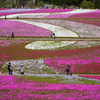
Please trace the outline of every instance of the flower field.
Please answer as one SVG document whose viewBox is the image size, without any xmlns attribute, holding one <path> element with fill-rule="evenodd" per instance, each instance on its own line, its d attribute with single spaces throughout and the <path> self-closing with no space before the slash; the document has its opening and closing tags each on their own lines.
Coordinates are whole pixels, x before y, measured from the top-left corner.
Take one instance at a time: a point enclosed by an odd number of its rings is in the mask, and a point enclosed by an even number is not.
<svg viewBox="0 0 100 100">
<path fill-rule="evenodd" d="M 5 10 L 0 10 L 0 15 L 1 17 L 0 18 L 4 18 L 5 16 L 5 15 L 9 18 L 15 17 L 18 16 L 20 17 L 20 14 L 22 17 L 24 13 L 24 17 L 26 14 L 26 19 L 28 17 L 27 14 L 30 15 L 28 14 L 33 15 L 31 14 L 36 15 L 38 12 L 38 15 L 44 14 L 48 13 L 46 14 L 48 15 L 52 13 L 57 13 L 66 12 L 73 11 L 73 9 L 9 9 Z M 3 12 L 3 13 L 2 14 L 2 12 Z M 29 18 L 30 18 L 30 17 L 29 16 Z M 35 18 L 36 18 L 36 17 L 35 16 Z"/>
<path fill-rule="evenodd" d="M 86 86 L 88 85 L 76 84 L 63 84 L 57 83 L 55 84 L 43 82 L 35 82 L 31 80 L 24 79 L 20 77 L 20 78 L 18 77 L 5 75 L 1 75 L 0 78 L 2 87 L 0 87 L 0 99 L 2 100 L 9 99 L 20 100 L 22 99 L 27 100 L 27 99 L 31 100 L 35 99 L 33 100 L 38 100 L 42 99 L 47 100 L 47 99 L 49 100 L 53 99 L 60 100 L 73 100 L 78 99 L 80 100 L 89 99 L 100 100 L 97 98 L 100 98 L 100 89 L 99 85 L 90 85 Z M 5 85 L 6 84 L 8 85 Z M 10 95 L 11 94 L 13 95 Z"/>
<path fill-rule="evenodd" d="M 100 40 L 81 40 L 71 41 L 65 40 L 67 41 L 59 41 L 58 37 L 59 38 L 82 38 L 80 37 L 87 38 L 100 38 L 100 20 L 99 16 L 100 12 L 99 10 L 79 9 L 0 9 L 0 100 L 100 100 Z M 35 37 L 42 38 L 48 38 L 54 32 L 57 38 L 49 40 L 44 41 L 34 40 Z M 71 71 L 72 75 L 65 75 L 65 68 L 68 63 L 71 67 Z M 8 75 L 8 71 L 7 66 L 10 61 L 13 68 L 13 75 Z M 24 65 L 25 75 L 20 75 L 19 68 L 22 63 Z M 10 37 L 13 31 L 16 39 L 6 39 L 6 35 L 7 33 Z M 7 18 L 14 18 L 12 19 L 4 19 L 5 15 L 7 15 Z M 19 19 L 15 19 L 18 15 Z M 31 19 L 35 17 L 37 19 Z"/>
<path fill-rule="evenodd" d="M 35 26 L 28 24 L 20 22 L 14 21 L 4 20 L 0 20 L 0 29 L 1 33 L 0 31 L 0 36 L 6 36 L 7 32 L 10 37 L 13 31 L 16 37 L 17 36 L 27 36 L 25 37 L 30 36 L 28 37 L 33 36 L 48 36 L 52 33 L 48 30 L 44 29 L 40 27 Z"/>
</svg>

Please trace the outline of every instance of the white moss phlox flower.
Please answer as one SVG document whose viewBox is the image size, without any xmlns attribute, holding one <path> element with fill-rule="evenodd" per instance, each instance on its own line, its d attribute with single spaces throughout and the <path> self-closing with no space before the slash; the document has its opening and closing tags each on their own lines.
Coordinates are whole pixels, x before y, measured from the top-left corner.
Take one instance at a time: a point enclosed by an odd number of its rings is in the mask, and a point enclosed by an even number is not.
<svg viewBox="0 0 100 100">
<path fill-rule="evenodd" d="M 53 49 L 65 46 L 75 43 L 75 41 L 63 41 L 59 42 L 51 41 L 38 41 L 31 43 L 25 46 L 25 48 L 29 49 L 38 50 L 51 49 Z"/>
</svg>

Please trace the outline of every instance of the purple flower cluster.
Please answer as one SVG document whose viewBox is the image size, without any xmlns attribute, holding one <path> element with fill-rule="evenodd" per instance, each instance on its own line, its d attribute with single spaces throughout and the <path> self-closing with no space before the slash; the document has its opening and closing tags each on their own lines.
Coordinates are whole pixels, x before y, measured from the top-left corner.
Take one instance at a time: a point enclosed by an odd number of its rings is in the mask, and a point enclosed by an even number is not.
<svg viewBox="0 0 100 100">
<path fill-rule="evenodd" d="M 0 99 L 3 100 L 23 100 L 21 99 L 26 100 L 41 100 L 39 99 L 43 100 L 47 100 L 47 99 L 49 100 L 54 99 L 59 100 L 63 99 L 61 100 L 77 100 L 75 99 L 82 100 L 88 99 L 93 100 L 91 99 L 95 100 L 99 100 L 100 96 L 100 85 L 92 85 L 76 84 L 65 84 L 57 83 L 55 84 L 43 82 L 38 82 L 40 83 L 31 80 L 23 79 L 22 78 L 8 75 L 0 75 Z"/>
</svg>

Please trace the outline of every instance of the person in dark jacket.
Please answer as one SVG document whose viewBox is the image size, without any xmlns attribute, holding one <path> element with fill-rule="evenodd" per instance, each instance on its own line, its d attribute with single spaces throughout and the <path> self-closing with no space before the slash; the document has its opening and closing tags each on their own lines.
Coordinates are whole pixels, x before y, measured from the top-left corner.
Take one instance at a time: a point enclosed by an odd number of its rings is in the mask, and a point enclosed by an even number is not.
<svg viewBox="0 0 100 100">
<path fill-rule="evenodd" d="M 12 37 L 10 38 L 14 39 L 14 32 L 12 32 Z"/>
<path fill-rule="evenodd" d="M 53 32 L 52 37 L 55 38 L 55 33 L 54 34 Z"/>
<path fill-rule="evenodd" d="M 66 68 L 66 75 L 70 74 L 70 65 L 67 65 Z"/>
<path fill-rule="evenodd" d="M 9 76 L 10 75 L 12 75 L 12 67 L 10 62 L 8 65 Z"/>
<path fill-rule="evenodd" d="M 23 64 L 21 64 L 20 69 L 19 68 L 21 75 L 24 75 L 24 69 Z"/>
</svg>

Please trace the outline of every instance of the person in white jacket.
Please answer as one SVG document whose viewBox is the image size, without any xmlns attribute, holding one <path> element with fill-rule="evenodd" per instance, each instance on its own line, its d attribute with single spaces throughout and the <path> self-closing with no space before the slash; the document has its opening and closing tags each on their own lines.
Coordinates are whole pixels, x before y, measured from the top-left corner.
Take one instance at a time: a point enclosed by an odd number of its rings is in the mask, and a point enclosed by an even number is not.
<svg viewBox="0 0 100 100">
<path fill-rule="evenodd" d="M 22 76 L 24 73 L 24 69 L 23 64 L 21 64 L 20 69 L 19 69 Z"/>
</svg>

